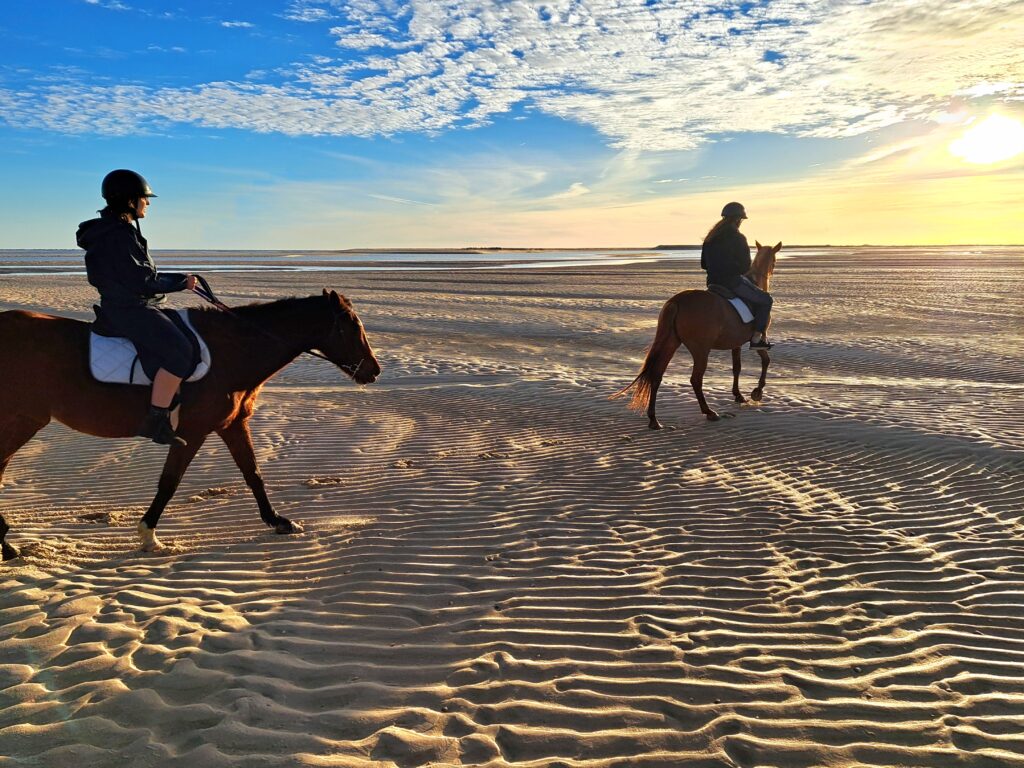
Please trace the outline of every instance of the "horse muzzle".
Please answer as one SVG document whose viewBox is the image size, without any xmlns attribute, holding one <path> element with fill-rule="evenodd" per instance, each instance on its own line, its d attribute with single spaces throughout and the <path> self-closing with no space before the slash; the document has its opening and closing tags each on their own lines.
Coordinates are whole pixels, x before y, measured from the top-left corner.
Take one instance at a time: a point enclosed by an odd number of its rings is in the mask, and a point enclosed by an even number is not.
<svg viewBox="0 0 1024 768">
<path fill-rule="evenodd" d="M 361 360 L 359 364 L 351 371 L 351 375 L 354 381 L 361 385 L 369 384 L 376 381 L 381 372 L 381 368 L 376 359 L 372 358 Z"/>
</svg>

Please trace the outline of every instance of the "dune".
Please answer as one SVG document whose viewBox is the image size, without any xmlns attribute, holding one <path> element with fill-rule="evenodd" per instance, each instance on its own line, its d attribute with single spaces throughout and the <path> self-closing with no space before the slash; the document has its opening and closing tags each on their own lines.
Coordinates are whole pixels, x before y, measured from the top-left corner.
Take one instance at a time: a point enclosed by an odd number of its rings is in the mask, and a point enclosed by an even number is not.
<svg viewBox="0 0 1024 768">
<path fill-rule="evenodd" d="M 360 390 L 324 361 L 301 358 L 266 385 L 252 426 L 263 474 L 280 512 L 306 525 L 301 536 L 277 536 L 261 525 L 254 502 L 222 444 L 211 438 L 194 462 L 159 527 L 164 551 L 137 552 L 134 526 L 154 494 L 164 452 L 144 441 L 102 441 L 51 424 L 13 458 L 0 498 L 22 557 L 0 565 L 0 766 L 492 766 L 622 768 L 626 766 L 967 768 L 1024 766 L 1024 427 L 1021 422 L 1024 261 L 1019 250 L 845 249 L 792 255 L 776 271 L 772 365 L 761 405 L 732 404 L 729 353 L 713 353 L 705 385 L 710 404 L 734 418 L 705 422 L 690 391 L 685 349 L 672 362 L 658 401 L 662 432 L 608 396 L 635 376 L 665 298 L 702 280 L 695 263 L 656 263 L 542 270 L 218 274 L 216 288 L 229 304 L 338 289 L 353 300 L 385 370 L 380 382 Z M 87 318 L 93 295 L 80 277 L 0 277 L 0 309 L 31 307 Z M 745 355 L 744 390 L 756 381 L 757 357 Z"/>
</svg>

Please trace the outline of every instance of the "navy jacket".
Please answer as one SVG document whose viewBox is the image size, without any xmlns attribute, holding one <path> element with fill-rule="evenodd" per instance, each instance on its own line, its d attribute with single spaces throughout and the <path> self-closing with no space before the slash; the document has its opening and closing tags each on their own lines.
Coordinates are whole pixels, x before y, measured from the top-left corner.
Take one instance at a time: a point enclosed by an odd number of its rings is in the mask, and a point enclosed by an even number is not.
<svg viewBox="0 0 1024 768">
<path fill-rule="evenodd" d="M 707 271 L 707 285 L 718 284 L 732 289 L 740 278 L 750 270 L 751 264 L 750 248 L 744 235 L 735 229 L 727 228 L 719 232 L 715 238 L 702 244 L 701 267 Z"/>
<path fill-rule="evenodd" d="M 102 306 L 109 307 L 156 306 L 165 302 L 164 293 L 185 290 L 188 276 L 180 273 L 158 273 L 155 264 L 149 254 L 147 242 L 134 226 L 114 215 L 102 214 L 100 218 L 92 219 L 81 223 L 76 236 L 78 245 L 84 249 L 88 281 L 99 291 Z"/>
</svg>

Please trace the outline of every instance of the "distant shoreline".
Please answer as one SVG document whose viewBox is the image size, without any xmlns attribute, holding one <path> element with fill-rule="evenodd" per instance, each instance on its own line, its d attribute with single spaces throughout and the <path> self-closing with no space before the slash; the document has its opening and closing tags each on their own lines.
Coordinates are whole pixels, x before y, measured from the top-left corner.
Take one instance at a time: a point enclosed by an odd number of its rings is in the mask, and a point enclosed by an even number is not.
<svg viewBox="0 0 1024 768">
<path fill-rule="evenodd" d="M 552 247 L 493 247 L 417 248 L 348 248 L 344 249 L 286 248 L 191 248 L 163 247 L 151 249 L 157 253 L 188 253 L 230 254 L 251 253 L 297 255 L 305 254 L 316 255 L 363 255 L 386 254 L 440 255 L 449 254 L 457 255 L 535 253 L 539 254 L 589 252 L 646 253 L 677 250 L 699 250 L 703 247 L 699 244 L 661 244 L 653 246 Z M 784 244 L 784 250 L 861 248 L 884 249 L 973 248 L 1024 248 L 1024 244 L 1005 243 L 995 244 L 961 243 L 903 245 L 853 244 Z M 22 253 L 51 253 L 57 255 L 82 255 L 81 248 L 0 248 L 0 256 Z"/>
</svg>

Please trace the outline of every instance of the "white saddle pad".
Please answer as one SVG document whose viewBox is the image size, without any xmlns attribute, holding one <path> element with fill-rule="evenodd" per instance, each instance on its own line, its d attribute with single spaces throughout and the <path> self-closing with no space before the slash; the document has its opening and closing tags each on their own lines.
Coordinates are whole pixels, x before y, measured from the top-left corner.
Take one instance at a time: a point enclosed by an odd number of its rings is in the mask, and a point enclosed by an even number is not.
<svg viewBox="0 0 1024 768">
<path fill-rule="evenodd" d="M 144 371 L 138 357 L 134 344 L 127 338 L 102 336 L 91 332 L 89 345 L 91 373 L 96 380 L 109 383 L 148 385 L 152 382 Z M 211 359 L 208 347 L 191 324 L 187 310 L 178 310 L 184 322 L 196 336 L 200 345 L 201 359 L 194 372 L 186 381 L 192 382 L 201 379 L 209 370 Z"/>
<path fill-rule="evenodd" d="M 736 310 L 744 323 L 748 323 L 753 321 L 753 315 L 749 307 L 742 299 L 736 297 L 728 300 Z"/>
</svg>

